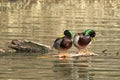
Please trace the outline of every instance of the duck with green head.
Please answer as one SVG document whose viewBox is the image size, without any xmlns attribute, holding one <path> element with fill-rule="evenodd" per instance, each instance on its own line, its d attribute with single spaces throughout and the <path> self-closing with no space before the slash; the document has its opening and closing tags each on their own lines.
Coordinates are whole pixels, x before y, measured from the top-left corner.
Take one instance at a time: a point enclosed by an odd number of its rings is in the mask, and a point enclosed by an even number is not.
<svg viewBox="0 0 120 80">
<path fill-rule="evenodd" d="M 85 49 L 85 53 L 88 55 L 90 55 L 89 50 L 88 52 L 87 46 L 94 38 L 96 34 L 94 30 L 90 29 L 85 30 L 84 32 L 75 34 L 74 39 L 73 37 L 73 42 L 74 46 L 78 48 L 79 50 L 78 54 L 79 52 L 81 55 L 81 49 Z"/>
<path fill-rule="evenodd" d="M 64 33 L 64 35 L 58 38 L 54 41 L 53 47 L 57 50 L 58 50 L 58 56 L 60 57 L 64 56 L 65 57 L 69 57 L 68 48 L 69 50 L 72 46 L 72 42 L 73 32 L 70 30 L 65 30 Z M 66 53 L 61 53 L 61 52 L 65 52 Z"/>
</svg>

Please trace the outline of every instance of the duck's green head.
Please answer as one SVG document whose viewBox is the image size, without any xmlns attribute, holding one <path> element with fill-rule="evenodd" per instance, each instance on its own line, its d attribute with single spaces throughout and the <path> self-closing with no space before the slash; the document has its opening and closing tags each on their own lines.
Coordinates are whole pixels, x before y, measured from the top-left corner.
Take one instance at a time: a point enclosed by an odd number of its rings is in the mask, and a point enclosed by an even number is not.
<svg viewBox="0 0 120 80">
<path fill-rule="evenodd" d="M 73 37 L 73 32 L 70 30 L 65 30 L 64 33 L 65 36 L 71 38 Z"/>
<path fill-rule="evenodd" d="M 89 36 L 93 37 L 91 38 L 95 37 L 96 34 L 94 30 L 88 29 L 86 31 L 85 29 L 84 35 Z"/>
</svg>

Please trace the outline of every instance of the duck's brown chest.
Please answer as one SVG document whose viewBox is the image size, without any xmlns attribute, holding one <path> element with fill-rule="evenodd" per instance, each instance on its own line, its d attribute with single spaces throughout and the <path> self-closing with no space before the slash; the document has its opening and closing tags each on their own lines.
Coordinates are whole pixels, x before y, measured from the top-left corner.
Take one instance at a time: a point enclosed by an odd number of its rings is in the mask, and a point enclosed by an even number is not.
<svg viewBox="0 0 120 80">
<path fill-rule="evenodd" d="M 79 39 L 78 44 L 81 46 L 85 46 L 89 44 L 91 40 L 91 37 L 89 36 L 80 36 Z"/>
<path fill-rule="evenodd" d="M 72 40 L 68 38 L 64 38 L 61 43 L 60 46 L 60 47 L 64 49 L 68 49 L 72 47 Z"/>
</svg>

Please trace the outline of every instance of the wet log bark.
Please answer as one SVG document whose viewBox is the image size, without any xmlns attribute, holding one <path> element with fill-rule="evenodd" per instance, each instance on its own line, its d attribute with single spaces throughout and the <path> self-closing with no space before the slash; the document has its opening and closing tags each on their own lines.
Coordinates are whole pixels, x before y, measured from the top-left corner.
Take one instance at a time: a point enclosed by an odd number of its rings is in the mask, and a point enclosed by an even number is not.
<svg viewBox="0 0 120 80">
<path fill-rule="evenodd" d="M 50 46 L 44 45 L 45 44 L 40 44 L 35 42 L 26 40 L 22 40 L 14 39 L 14 41 L 13 39 L 8 47 L 13 49 L 17 51 L 15 52 L 34 52 L 35 54 L 35 52 L 44 54 L 45 53 L 49 53 L 51 50 Z"/>
</svg>

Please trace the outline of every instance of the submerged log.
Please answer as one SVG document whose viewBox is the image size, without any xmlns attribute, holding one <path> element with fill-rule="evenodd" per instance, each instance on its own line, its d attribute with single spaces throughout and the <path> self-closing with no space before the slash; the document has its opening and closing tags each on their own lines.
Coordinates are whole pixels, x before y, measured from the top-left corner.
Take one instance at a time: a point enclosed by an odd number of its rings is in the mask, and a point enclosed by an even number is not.
<svg viewBox="0 0 120 80">
<path fill-rule="evenodd" d="M 51 51 L 51 47 L 46 45 L 37 43 L 32 41 L 25 40 L 21 40 L 15 39 L 14 40 L 13 39 L 8 47 L 16 50 L 16 52 L 33 52 L 36 53 L 34 52 L 39 53 L 45 54 L 43 53 L 49 53 Z"/>
</svg>

